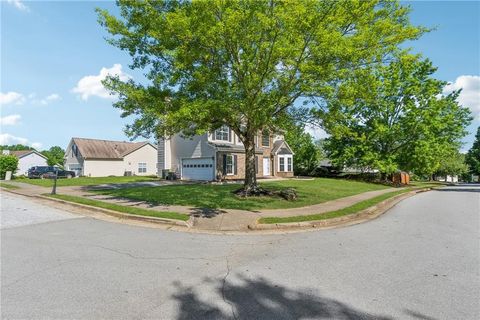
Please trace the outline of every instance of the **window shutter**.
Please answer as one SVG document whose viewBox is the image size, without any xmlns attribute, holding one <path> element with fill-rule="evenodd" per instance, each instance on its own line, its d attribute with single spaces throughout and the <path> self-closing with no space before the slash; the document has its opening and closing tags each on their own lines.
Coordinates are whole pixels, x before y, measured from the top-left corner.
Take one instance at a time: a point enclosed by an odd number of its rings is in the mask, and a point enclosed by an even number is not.
<svg viewBox="0 0 480 320">
<path fill-rule="evenodd" d="M 234 175 L 237 175 L 237 155 L 233 155 L 233 163 L 234 171 Z"/>
<path fill-rule="evenodd" d="M 258 156 L 256 156 L 255 159 L 255 171 L 257 175 L 258 173 L 259 166 L 258 161 Z"/>
<path fill-rule="evenodd" d="M 231 135 L 232 131 L 229 127 L 228 132 L 228 136 L 229 134 L 228 139 L 229 140 L 227 141 L 232 142 L 232 133 Z"/>
<path fill-rule="evenodd" d="M 227 159 L 227 155 L 225 154 L 223 154 L 223 174 L 225 175 L 227 174 L 226 169 Z"/>
</svg>

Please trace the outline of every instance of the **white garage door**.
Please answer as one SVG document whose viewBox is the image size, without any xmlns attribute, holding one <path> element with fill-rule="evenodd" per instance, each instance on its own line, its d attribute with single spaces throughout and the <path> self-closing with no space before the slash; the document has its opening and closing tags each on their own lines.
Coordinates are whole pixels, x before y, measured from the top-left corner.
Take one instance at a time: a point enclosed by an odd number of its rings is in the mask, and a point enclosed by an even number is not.
<svg viewBox="0 0 480 320">
<path fill-rule="evenodd" d="M 189 180 L 213 180 L 213 175 L 214 169 L 213 165 L 214 161 L 210 158 L 193 158 L 191 159 L 183 159 L 182 164 L 182 179 Z"/>
</svg>

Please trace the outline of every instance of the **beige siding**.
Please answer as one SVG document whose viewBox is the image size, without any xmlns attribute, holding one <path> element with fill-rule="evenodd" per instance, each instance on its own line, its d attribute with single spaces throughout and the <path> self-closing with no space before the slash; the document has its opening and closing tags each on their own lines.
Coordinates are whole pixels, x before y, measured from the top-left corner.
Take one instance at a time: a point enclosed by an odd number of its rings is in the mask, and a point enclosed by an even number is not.
<svg viewBox="0 0 480 320">
<path fill-rule="evenodd" d="M 125 171 L 124 168 L 124 164 L 122 160 L 91 160 L 87 159 L 84 161 L 83 174 L 86 176 L 94 177 L 115 176 L 123 176 Z"/>
<path fill-rule="evenodd" d="M 130 171 L 134 175 L 157 175 L 157 149 L 150 145 L 146 145 L 129 154 L 124 157 L 124 167 L 125 171 Z M 138 173 L 139 163 L 146 163 L 147 173 Z"/>
</svg>

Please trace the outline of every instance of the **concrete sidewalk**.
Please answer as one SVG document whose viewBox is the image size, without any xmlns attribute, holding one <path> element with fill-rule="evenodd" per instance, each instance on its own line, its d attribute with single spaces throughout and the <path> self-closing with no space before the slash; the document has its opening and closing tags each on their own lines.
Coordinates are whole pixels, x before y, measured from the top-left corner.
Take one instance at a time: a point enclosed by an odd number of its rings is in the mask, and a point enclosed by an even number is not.
<svg viewBox="0 0 480 320">
<path fill-rule="evenodd" d="M 188 206 L 153 205 L 143 201 L 137 201 L 97 194 L 93 193 L 83 186 L 64 186 L 62 187 L 57 187 L 57 193 L 88 198 L 121 205 L 137 207 L 151 210 L 175 212 L 188 214 L 192 217 L 191 222 L 194 229 L 204 230 L 227 231 L 244 231 L 248 230 L 249 226 L 255 224 L 258 219 L 264 217 L 283 217 L 319 214 L 342 209 L 353 205 L 357 203 L 399 189 L 391 188 L 367 192 L 322 203 L 304 207 L 284 209 L 275 209 L 254 211 L 231 209 L 221 209 L 199 208 Z M 51 192 L 51 188 L 42 187 L 25 183 L 10 183 L 21 188 L 9 191 L 28 196 L 36 196 Z"/>
</svg>

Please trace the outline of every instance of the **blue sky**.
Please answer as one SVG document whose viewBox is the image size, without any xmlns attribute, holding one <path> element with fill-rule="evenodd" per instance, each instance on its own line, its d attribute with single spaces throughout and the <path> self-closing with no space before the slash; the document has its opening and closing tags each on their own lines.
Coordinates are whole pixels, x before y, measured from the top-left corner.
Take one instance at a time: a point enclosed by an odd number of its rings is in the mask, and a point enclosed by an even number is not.
<svg viewBox="0 0 480 320">
<path fill-rule="evenodd" d="M 112 100 L 98 82 L 106 73 L 116 73 L 124 77 L 133 76 L 136 80 L 142 75 L 128 69 L 130 61 L 129 55 L 105 42 L 106 33 L 98 24 L 94 8 L 99 7 L 117 12 L 114 2 L 69 1 L 41 2 L 37 1 L 2 0 L 1 5 L 1 68 L 0 72 L 1 112 L 0 144 L 25 143 L 44 150 L 55 144 L 65 148 L 71 137 L 83 137 L 118 140 L 128 140 L 122 129 L 129 120 L 120 118 L 119 111 L 112 107 Z M 471 107 L 476 119 L 469 128 L 470 135 L 465 138 L 464 150 L 469 148 L 473 139 L 473 133 L 480 124 L 480 2 L 446 1 L 414 1 L 402 3 L 412 6 L 411 20 L 415 24 L 437 28 L 417 41 L 408 44 L 413 50 L 431 59 L 438 69 L 435 77 L 452 83 L 446 90 L 463 87 L 464 91 L 460 102 Z"/>
</svg>

